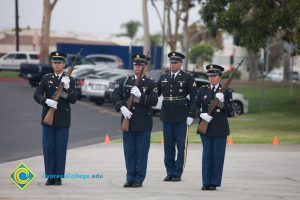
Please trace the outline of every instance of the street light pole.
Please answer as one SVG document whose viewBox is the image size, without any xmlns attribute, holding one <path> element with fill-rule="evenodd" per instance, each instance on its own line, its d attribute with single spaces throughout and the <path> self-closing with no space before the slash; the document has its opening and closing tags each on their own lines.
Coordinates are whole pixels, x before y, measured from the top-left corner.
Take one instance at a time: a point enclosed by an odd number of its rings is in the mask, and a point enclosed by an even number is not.
<svg viewBox="0 0 300 200">
<path fill-rule="evenodd" d="M 16 51 L 19 51 L 19 20 L 18 5 L 18 0 L 15 0 L 15 29 L 16 45 Z"/>
<path fill-rule="evenodd" d="M 162 31 L 162 45 L 161 60 L 161 70 L 164 66 L 164 59 L 165 43 L 165 8 L 166 10 L 165 4 L 165 0 L 164 2 L 163 12 L 163 16 Z"/>
</svg>

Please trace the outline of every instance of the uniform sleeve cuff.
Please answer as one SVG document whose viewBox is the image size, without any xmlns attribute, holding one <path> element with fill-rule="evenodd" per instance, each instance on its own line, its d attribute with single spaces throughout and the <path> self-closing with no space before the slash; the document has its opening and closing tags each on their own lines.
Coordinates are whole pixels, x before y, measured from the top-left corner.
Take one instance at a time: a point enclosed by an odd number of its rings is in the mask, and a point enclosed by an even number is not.
<svg viewBox="0 0 300 200">
<path fill-rule="evenodd" d="M 124 102 L 120 101 L 116 103 L 115 107 L 116 111 L 118 111 L 119 112 L 121 107 L 125 105 L 122 103 Z"/>
</svg>

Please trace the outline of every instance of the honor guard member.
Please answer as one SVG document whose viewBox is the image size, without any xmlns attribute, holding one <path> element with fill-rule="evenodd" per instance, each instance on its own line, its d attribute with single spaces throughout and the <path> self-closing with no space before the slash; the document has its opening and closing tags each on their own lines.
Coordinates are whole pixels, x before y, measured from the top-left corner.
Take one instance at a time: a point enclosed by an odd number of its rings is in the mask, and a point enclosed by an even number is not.
<svg viewBox="0 0 300 200">
<path fill-rule="evenodd" d="M 164 151 L 165 156 L 164 159 L 167 175 L 163 181 L 181 181 L 181 177 L 184 168 L 187 150 L 187 126 L 193 122 L 192 114 L 189 110 L 197 92 L 195 80 L 191 75 L 181 70 L 182 60 L 186 57 L 182 54 L 177 52 L 170 52 L 168 55 L 170 63 L 170 72 L 161 75 L 157 83 L 158 93 L 159 97 L 162 93 L 163 99 L 160 117 L 163 123 Z M 177 159 L 175 158 L 176 152 L 175 147 L 177 147 Z M 188 94 L 191 98 L 187 99 Z"/>
<path fill-rule="evenodd" d="M 75 83 L 72 77 L 68 77 L 62 72 L 65 65 L 65 54 L 60 52 L 52 52 L 50 55 L 52 66 L 54 73 L 44 75 L 41 81 L 35 91 L 34 96 L 35 101 L 43 106 L 42 119 L 42 125 L 43 135 L 42 139 L 44 160 L 46 176 L 48 179 L 45 185 L 62 185 L 61 179 L 64 176 L 65 172 L 66 155 L 71 117 L 71 112 L 70 103 L 74 104 L 76 102 Z M 54 118 L 52 127 L 43 123 L 43 121 L 50 107 L 55 108 Z M 51 100 L 62 81 L 64 84 L 63 92 L 58 102 Z"/>
<path fill-rule="evenodd" d="M 232 111 L 232 90 L 228 88 L 225 90 L 224 94 L 220 92 L 222 87 L 220 83 L 220 78 L 224 69 L 223 67 L 213 64 L 205 66 L 208 71 L 207 75 L 208 75 L 210 84 L 201 87 L 198 92 L 197 96 L 192 107 L 195 114 L 201 111 L 199 124 L 203 120 L 208 121 L 208 126 L 207 130 L 205 134 L 197 132 L 200 135 L 203 147 L 202 164 L 202 177 L 203 185 L 202 190 L 216 190 L 216 187 L 220 187 L 222 178 L 223 167 L 225 154 L 227 136 L 230 132 L 227 117 Z M 218 98 L 222 105 L 213 112 L 211 116 L 207 114 L 210 103 L 215 97 Z"/>
<path fill-rule="evenodd" d="M 138 54 L 133 56 L 133 68 L 134 74 L 126 77 L 120 81 L 118 86 L 111 95 L 111 100 L 117 112 L 121 111 L 122 114 L 121 121 L 125 118 L 129 119 L 129 132 L 123 131 L 123 144 L 125 161 L 127 170 L 125 187 L 141 187 L 146 175 L 148 155 L 150 144 L 150 136 L 153 124 L 152 113 L 152 106 L 156 105 L 158 100 L 156 84 L 152 79 L 143 74 L 139 87 L 135 86 L 137 75 L 141 73 L 141 71 L 145 64 L 147 65 L 148 60 L 145 55 Z M 126 106 L 129 98 L 132 93 L 135 97 L 132 109 L 128 110 Z"/>
</svg>

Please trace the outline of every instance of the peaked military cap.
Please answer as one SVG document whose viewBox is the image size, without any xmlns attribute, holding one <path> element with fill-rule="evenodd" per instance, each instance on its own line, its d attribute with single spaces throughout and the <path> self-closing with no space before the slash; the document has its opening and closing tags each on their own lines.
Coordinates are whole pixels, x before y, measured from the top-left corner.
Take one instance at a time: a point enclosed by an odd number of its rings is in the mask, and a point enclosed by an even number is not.
<svg viewBox="0 0 300 200">
<path fill-rule="evenodd" d="M 206 66 L 207 71 L 208 69 L 207 75 L 210 76 L 218 75 L 222 75 L 222 73 L 224 70 L 224 68 L 218 65 L 214 64 L 210 64 Z"/>
<path fill-rule="evenodd" d="M 50 53 L 51 61 L 52 62 L 64 62 L 65 60 L 66 54 L 56 51 Z"/>
<path fill-rule="evenodd" d="M 182 62 L 183 59 L 185 59 L 185 56 L 182 54 L 178 52 L 170 52 L 168 55 L 170 63 L 173 63 Z"/>
<path fill-rule="evenodd" d="M 147 64 L 147 63 L 150 59 L 150 58 L 142 54 L 136 54 L 132 56 L 133 62 L 133 64 Z"/>
</svg>

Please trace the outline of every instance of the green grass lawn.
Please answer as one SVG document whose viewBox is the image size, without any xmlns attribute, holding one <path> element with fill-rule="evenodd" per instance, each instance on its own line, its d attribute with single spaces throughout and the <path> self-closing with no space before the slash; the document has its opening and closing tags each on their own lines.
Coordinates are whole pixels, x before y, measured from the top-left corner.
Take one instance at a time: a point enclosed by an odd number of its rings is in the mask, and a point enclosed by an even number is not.
<svg viewBox="0 0 300 200">
<path fill-rule="evenodd" d="M 19 78 L 19 72 L 17 71 L 0 71 L 0 78 Z"/>
<path fill-rule="evenodd" d="M 300 143 L 300 86 L 294 86 L 293 95 L 289 95 L 289 87 L 281 87 L 280 85 L 276 87 L 268 87 L 264 88 L 264 103 L 263 110 L 261 110 L 261 88 L 249 86 L 234 86 L 232 87 L 235 91 L 243 94 L 249 100 L 249 113 L 239 116 L 240 117 L 229 118 L 231 133 L 234 143 L 261 144 L 271 144 L 275 135 L 279 138 L 279 143 Z M 189 143 L 199 143 L 200 139 L 198 134 L 196 134 L 196 125 L 192 125 L 189 129 Z M 152 134 L 151 142 L 157 143 L 161 142 L 162 132 L 157 132 Z"/>
</svg>

